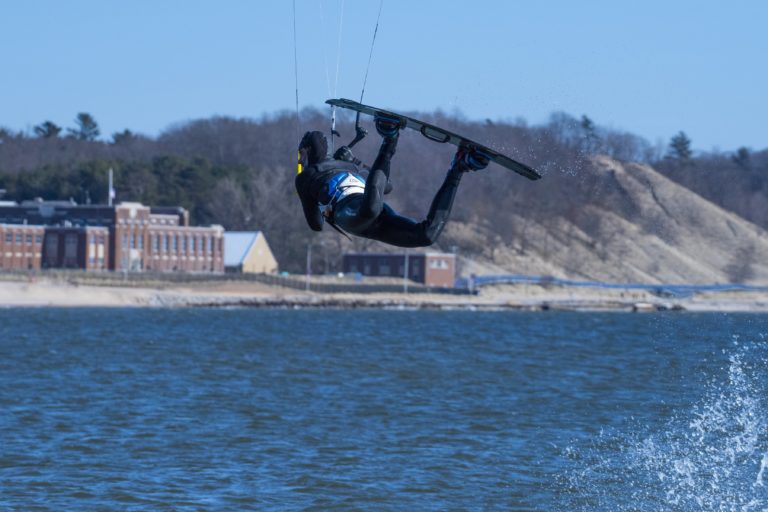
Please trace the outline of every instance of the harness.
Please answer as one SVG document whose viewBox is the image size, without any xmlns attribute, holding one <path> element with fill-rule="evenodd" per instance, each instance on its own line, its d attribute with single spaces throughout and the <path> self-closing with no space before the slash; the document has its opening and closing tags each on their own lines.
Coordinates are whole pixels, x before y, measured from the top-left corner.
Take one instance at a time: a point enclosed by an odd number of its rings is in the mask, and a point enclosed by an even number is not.
<svg viewBox="0 0 768 512">
<path fill-rule="evenodd" d="M 327 182 L 325 191 L 328 198 L 327 202 L 319 204 L 322 214 L 331 226 L 348 238 L 350 238 L 346 233 L 337 226 L 333 220 L 333 212 L 334 208 L 341 200 L 354 194 L 360 194 L 364 193 L 365 187 L 365 180 L 355 172 L 357 168 L 355 164 L 336 160 L 318 163 L 317 165 L 318 171 L 322 173 L 328 171 L 340 171 Z"/>
<path fill-rule="evenodd" d="M 354 163 L 332 159 L 316 164 L 317 172 L 321 175 L 332 172 L 336 173 L 325 185 L 325 192 L 328 199 L 324 202 L 320 201 L 319 205 L 322 211 L 324 216 L 328 217 L 334 206 L 342 199 L 352 194 L 359 193 L 363 193 L 365 189 L 365 180 L 357 174 L 358 168 Z"/>
<path fill-rule="evenodd" d="M 365 184 L 362 178 L 358 175 L 348 172 L 344 172 L 333 177 L 328 183 L 327 193 L 330 198 L 328 202 L 324 206 L 328 208 L 332 208 L 342 199 L 352 194 L 359 193 L 363 193 L 365 189 Z"/>
</svg>

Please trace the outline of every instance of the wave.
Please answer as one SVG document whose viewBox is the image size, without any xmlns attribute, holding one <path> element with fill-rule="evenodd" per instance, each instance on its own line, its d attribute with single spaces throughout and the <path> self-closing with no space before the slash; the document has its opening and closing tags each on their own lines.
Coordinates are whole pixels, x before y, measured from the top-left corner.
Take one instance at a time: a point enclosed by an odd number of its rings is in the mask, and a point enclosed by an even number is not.
<svg viewBox="0 0 768 512">
<path fill-rule="evenodd" d="M 763 339 L 751 344 L 739 344 L 738 340 L 728 351 L 728 366 L 707 384 L 698 402 L 691 408 L 675 413 L 659 432 L 639 434 L 644 429 L 640 426 L 615 432 L 603 432 L 587 446 L 569 446 L 564 453 L 570 469 L 560 478 L 558 494 L 570 510 L 654 511 L 695 511 L 744 512 L 768 510 L 768 343 Z"/>
</svg>

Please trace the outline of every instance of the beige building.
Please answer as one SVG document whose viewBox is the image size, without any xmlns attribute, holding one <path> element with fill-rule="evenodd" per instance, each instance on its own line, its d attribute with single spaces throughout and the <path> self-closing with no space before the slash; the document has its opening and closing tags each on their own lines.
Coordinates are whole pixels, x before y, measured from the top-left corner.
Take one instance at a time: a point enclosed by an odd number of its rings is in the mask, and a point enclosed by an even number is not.
<svg viewBox="0 0 768 512">
<path fill-rule="evenodd" d="M 269 273 L 278 271 L 278 264 L 262 232 L 256 231 L 252 232 L 224 232 L 224 264 L 226 272 L 255 273 Z"/>
</svg>

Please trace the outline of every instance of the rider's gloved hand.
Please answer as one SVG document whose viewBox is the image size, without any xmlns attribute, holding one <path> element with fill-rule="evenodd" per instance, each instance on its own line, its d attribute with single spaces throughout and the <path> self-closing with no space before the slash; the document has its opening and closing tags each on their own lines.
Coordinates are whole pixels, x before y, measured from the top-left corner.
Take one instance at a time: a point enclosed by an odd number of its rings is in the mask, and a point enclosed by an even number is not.
<svg viewBox="0 0 768 512">
<path fill-rule="evenodd" d="M 352 163 L 359 166 L 362 162 L 354 156 L 352 152 L 349 147 L 345 146 L 340 146 L 335 152 L 333 156 L 334 159 Z"/>
</svg>

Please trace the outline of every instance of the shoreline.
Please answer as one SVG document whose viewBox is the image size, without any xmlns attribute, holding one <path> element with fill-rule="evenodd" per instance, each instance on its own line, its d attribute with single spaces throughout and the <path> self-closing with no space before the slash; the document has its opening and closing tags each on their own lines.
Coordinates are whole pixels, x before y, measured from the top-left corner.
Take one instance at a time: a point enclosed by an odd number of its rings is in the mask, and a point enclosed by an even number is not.
<svg viewBox="0 0 768 512">
<path fill-rule="evenodd" d="M 646 312 L 661 311 L 718 312 L 743 312 L 768 313 L 768 293 L 748 292 L 711 292 L 695 294 L 684 298 L 667 298 L 633 290 L 594 290 L 552 286 L 512 285 L 485 288 L 477 295 L 459 295 L 416 293 L 334 293 L 302 292 L 277 286 L 251 282 L 203 283 L 182 284 L 168 283 L 132 286 L 79 284 L 62 280 L 44 278 L 30 281 L 0 281 L 0 308 L 37 307 L 135 307 L 158 308 L 264 308 L 287 309 L 344 309 L 522 311 Z"/>
</svg>

